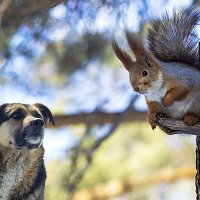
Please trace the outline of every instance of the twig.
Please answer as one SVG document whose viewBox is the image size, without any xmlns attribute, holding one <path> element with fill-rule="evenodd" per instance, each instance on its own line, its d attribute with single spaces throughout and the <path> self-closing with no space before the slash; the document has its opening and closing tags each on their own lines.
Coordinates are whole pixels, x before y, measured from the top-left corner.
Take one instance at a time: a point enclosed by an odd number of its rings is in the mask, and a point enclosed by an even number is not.
<svg viewBox="0 0 200 200">
<path fill-rule="evenodd" d="M 137 95 L 133 97 L 129 103 L 128 107 L 116 118 L 112 126 L 108 132 L 102 137 L 98 139 L 92 147 L 90 153 L 91 153 L 97 149 L 108 137 L 110 137 L 113 132 L 117 129 L 119 125 L 123 120 L 124 118 L 127 114 L 130 109 L 134 109 L 132 107 L 134 102 L 135 102 L 138 96 Z"/>
<path fill-rule="evenodd" d="M 128 112 L 132 109 L 133 104 L 136 100 L 138 96 L 134 96 L 130 101 L 128 106 L 121 114 L 116 117 L 111 127 L 104 136 L 101 137 L 97 139 L 86 149 L 83 147 L 82 149 L 82 142 L 83 144 L 85 140 L 87 140 L 90 135 L 91 130 L 90 129 L 92 125 L 90 123 L 89 128 L 81 139 L 79 144 L 73 149 L 74 154 L 71 158 L 71 162 L 70 168 L 66 176 L 68 181 L 65 187 L 67 188 L 68 192 L 68 199 L 72 199 L 74 193 L 80 182 L 83 178 L 86 171 L 87 171 L 91 164 L 93 160 L 93 156 L 94 154 L 97 150 L 103 143 L 107 139 L 112 135 L 126 116 Z M 84 158 L 85 160 L 81 168 L 78 164 L 80 157 Z"/>
</svg>

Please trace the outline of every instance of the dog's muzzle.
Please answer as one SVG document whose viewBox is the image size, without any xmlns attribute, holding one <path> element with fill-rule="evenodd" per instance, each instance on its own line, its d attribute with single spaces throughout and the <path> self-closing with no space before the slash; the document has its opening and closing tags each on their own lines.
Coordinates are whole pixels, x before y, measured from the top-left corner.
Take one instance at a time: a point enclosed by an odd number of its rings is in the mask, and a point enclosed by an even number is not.
<svg viewBox="0 0 200 200">
<path fill-rule="evenodd" d="M 17 149 L 22 149 L 20 148 L 26 147 L 30 149 L 38 148 L 41 144 L 44 137 L 44 121 L 41 119 L 35 119 L 31 121 L 29 125 L 27 125 L 22 131 L 17 131 L 15 135 L 14 142 L 14 144 Z"/>
</svg>

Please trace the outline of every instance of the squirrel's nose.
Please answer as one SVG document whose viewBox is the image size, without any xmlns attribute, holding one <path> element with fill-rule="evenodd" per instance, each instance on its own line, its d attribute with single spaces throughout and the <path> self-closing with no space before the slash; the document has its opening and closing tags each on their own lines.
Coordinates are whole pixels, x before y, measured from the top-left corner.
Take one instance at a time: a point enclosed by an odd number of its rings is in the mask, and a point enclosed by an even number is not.
<svg viewBox="0 0 200 200">
<path fill-rule="evenodd" d="M 139 91 L 139 87 L 135 87 L 134 89 L 137 93 Z"/>
</svg>

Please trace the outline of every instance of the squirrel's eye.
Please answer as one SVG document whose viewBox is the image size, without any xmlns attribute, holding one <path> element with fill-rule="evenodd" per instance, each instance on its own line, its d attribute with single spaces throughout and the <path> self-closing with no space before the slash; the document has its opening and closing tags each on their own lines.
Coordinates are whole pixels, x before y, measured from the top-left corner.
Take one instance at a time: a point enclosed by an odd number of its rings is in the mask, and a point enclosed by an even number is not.
<svg viewBox="0 0 200 200">
<path fill-rule="evenodd" d="M 148 75 L 148 71 L 144 70 L 143 72 L 142 70 L 142 76 L 144 77 Z"/>
</svg>

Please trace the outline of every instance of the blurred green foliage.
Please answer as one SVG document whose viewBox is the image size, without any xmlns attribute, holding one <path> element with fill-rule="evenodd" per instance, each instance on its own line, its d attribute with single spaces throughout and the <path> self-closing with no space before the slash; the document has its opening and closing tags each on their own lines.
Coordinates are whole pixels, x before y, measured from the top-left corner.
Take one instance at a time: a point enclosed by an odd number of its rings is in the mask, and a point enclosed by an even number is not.
<svg viewBox="0 0 200 200">
<path fill-rule="evenodd" d="M 174 136 L 168 136 L 159 130 L 152 131 L 147 123 L 134 123 L 130 124 L 122 124 L 113 136 L 105 142 L 103 146 L 96 153 L 92 164 L 85 175 L 78 189 L 92 189 L 96 185 L 109 182 L 111 180 L 128 180 L 130 177 L 136 180 L 146 176 L 147 177 L 157 173 L 161 169 L 170 168 L 175 169 L 186 165 L 190 166 L 194 164 L 195 160 L 194 156 L 195 152 L 194 138 L 190 137 Z M 58 160 L 47 163 L 47 167 L 48 177 L 46 187 L 46 199 L 51 200 L 55 199 L 60 200 L 66 199 L 67 195 L 67 191 L 64 186 L 68 181 L 67 179 L 63 179 L 68 170 L 69 164 L 67 160 Z M 138 191 L 138 196 L 140 193 L 140 188 Z M 137 193 L 136 189 L 135 193 Z"/>
</svg>

